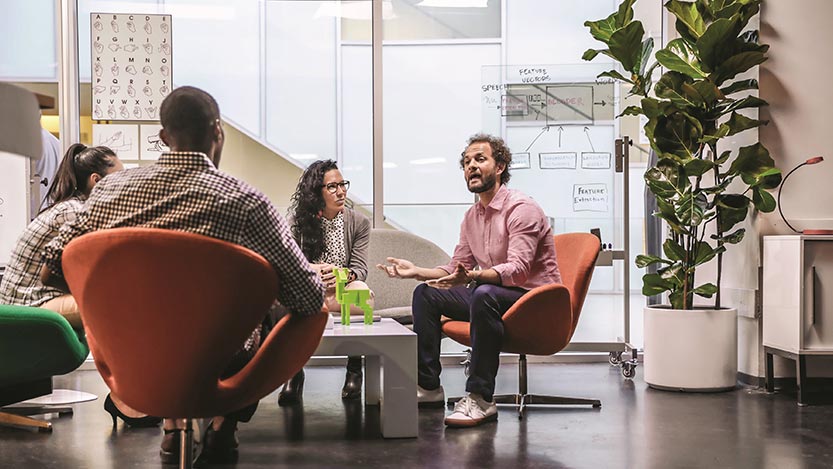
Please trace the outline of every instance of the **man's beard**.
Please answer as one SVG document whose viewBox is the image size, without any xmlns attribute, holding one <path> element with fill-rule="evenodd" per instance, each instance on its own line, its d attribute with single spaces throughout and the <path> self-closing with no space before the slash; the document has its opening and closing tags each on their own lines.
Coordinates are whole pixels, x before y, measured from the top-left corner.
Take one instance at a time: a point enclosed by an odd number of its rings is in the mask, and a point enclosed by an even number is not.
<svg viewBox="0 0 833 469">
<path fill-rule="evenodd" d="M 473 193 L 482 193 L 491 190 L 496 184 L 496 176 L 494 174 L 488 177 L 481 176 L 481 184 L 477 187 L 471 187 L 471 185 L 468 186 L 469 191 Z"/>
</svg>

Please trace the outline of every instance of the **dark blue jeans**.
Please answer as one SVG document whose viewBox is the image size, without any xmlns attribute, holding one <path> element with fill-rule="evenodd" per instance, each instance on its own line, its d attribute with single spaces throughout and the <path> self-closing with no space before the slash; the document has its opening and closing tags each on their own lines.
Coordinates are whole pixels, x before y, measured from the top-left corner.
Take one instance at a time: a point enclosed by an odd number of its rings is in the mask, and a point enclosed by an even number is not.
<svg viewBox="0 0 833 469">
<path fill-rule="evenodd" d="M 470 330 L 472 342 L 472 354 L 470 368 L 470 375 L 466 383 L 466 392 L 481 394 L 486 400 L 492 400 L 499 363 L 499 354 L 503 343 L 504 327 L 501 316 L 527 291 L 519 288 L 510 288 L 488 284 L 479 285 L 475 288 L 457 287 L 446 290 L 436 289 L 421 283 L 414 291 L 412 306 L 414 321 L 414 330 L 418 336 L 418 384 L 425 389 L 436 389 L 440 384 L 441 365 L 439 360 L 440 352 L 441 328 L 440 317 L 444 315 L 452 319 L 470 322 Z"/>
</svg>

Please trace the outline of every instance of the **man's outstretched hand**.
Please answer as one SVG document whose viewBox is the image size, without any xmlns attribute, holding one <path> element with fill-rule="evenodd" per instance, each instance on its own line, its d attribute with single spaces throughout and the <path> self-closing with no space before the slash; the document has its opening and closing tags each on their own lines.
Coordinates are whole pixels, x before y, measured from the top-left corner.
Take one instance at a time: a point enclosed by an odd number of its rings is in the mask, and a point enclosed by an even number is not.
<svg viewBox="0 0 833 469">
<path fill-rule="evenodd" d="M 426 285 L 440 289 L 449 289 L 456 286 L 467 285 L 471 280 L 469 272 L 462 264 L 458 263 L 454 272 L 446 276 L 437 279 L 425 281 Z"/>
<path fill-rule="evenodd" d="M 389 277 L 394 278 L 403 278 L 401 279 L 415 278 L 417 273 L 417 268 L 412 262 L 407 260 L 388 257 L 386 260 L 388 264 L 377 264 L 377 268 L 378 268 L 386 272 Z"/>
</svg>

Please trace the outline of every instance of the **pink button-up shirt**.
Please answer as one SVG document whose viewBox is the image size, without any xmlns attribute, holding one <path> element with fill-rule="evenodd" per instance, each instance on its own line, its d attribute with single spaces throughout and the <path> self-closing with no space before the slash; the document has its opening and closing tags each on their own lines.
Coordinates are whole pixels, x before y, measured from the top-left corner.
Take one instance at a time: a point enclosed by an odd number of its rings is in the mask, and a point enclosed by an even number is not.
<svg viewBox="0 0 833 469">
<path fill-rule="evenodd" d="M 439 268 L 451 273 L 459 262 L 469 269 L 479 265 L 483 270 L 491 268 L 498 272 L 503 286 L 531 289 L 548 284 L 561 282 L 551 228 L 543 211 L 530 197 L 518 191 L 501 186 L 488 206 L 477 203 L 467 211 L 461 224 L 460 239 L 450 263 Z"/>
</svg>

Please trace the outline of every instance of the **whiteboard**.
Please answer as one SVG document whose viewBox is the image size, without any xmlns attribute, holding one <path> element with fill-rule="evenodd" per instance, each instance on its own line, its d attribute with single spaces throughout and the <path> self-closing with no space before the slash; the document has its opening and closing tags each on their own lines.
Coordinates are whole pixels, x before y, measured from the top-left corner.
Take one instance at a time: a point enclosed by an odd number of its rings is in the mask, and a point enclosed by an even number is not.
<svg viewBox="0 0 833 469">
<path fill-rule="evenodd" d="M 95 146 L 104 146 L 109 148 L 114 151 L 121 160 L 138 160 L 140 155 L 139 148 L 139 129 L 137 125 L 123 124 L 93 124 L 93 141 Z"/>
<path fill-rule="evenodd" d="M 173 80 L 171 15 L 145 14 L 121 14 L 91 13 L 90 27 L 92 80 L 92 116 L 94 120 L 137 121 L 158 120 L 159 107 L 162 101 L 171 91 Z"/>
<path fill-rule="evenodd" d="M 23 156 L 5 152 L 0 152 L 0 202 L 0 266 L 5 266 L 8 262 L 18 238 L 25 229 L 29 220 L 29 159 Z"/>
</svg>

